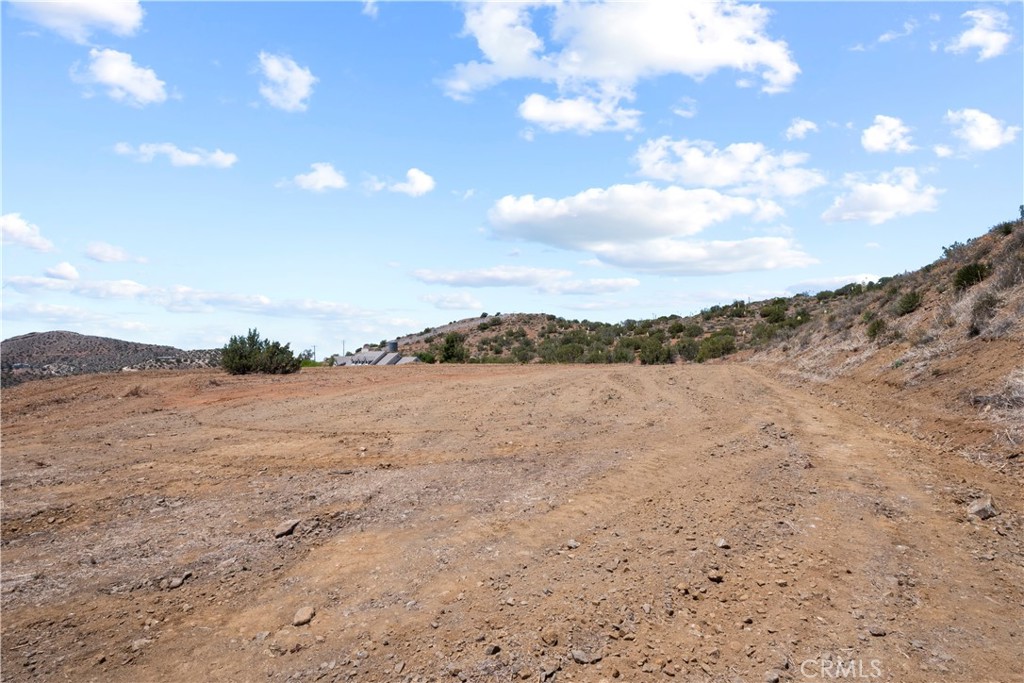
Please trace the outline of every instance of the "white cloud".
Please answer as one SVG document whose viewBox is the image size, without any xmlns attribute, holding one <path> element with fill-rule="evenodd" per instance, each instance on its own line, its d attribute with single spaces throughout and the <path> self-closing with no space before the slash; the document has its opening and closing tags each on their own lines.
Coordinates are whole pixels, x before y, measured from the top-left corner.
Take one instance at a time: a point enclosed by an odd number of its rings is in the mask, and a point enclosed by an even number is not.
<svg viewBox="0 0 1024 683">
<path fill-rule="evenodd" d="M 68 292 L 95 299 L 127 299 L 136 298 L 149 292 L 151 288 L 131 280 L 113 280 L 85 281 L 62 278 L 26 276 L 13 276 L 5 279 L 5 285 L 19 292 L 28 293 L 39 290 Z"/>
<path fill-rule="evenodd" d="M 557 130 L 619 130 L 633 128 L 639 113 L 619 108 L 620 101 L 633 99 L 635 86 L 642 80 L 678 73 L 699 81 L 725 68 L 760 77 L 763 92 L 776 93 L 789 89 L 800 71 L 784 41 L 772 39 L 766 32 L 770 11 L 760 6 L 735 2 L 565 3 L 466 3 L 463 35 L 475 38 L 483 59 L 456 65 L 443 84 L 447 95 L 458 100 L 468 100 L 474 93 L 508 79 L 535 79 L 557 87 L 559 99 L 528 100 L 520 107 Z M 536 15 L 551 13 L 551 50 L 531 27 Z"/>
<path fill-rule="evenodd" d="M 988 151 L 1012 142 L 1021 128 L 1017 126 L 1008 126 L 1003 122 L 986 113 L 976 109 L 967 108 L 959 111 L 948 110 L 945 118 L 946 122 L 956 127 L 952 133 L 964 141 L 969 149 L 977 151 Z"/>
<path fill-rule="evenodd" d="M 787 140 L 804 139 L 809 132 L 819 132 L 817 124 L 809 120 L 798 117 L 792 119 L 791 123 L 785 132 L 785 136 Z"/>
<path fill-rule="evenodd" d="M 938 144 L 933 146 L 933 150 L 936 155 L 940 158 L 947 158 L 953 155 L 954 153 L 953 149 L 946 145 Z"/>
<path fill-rule="evenodd" d="M 527 240 L 560 248 L 592 253 L 603 263 L 640 271 L 667 274 L 692 274 L 739 271 L 805 265 L 814 261 L 789 237 L 762 237 L 733 241 L 701 241 L 688 239 L 710 226 L 737 216 L 756 216 L 776 205 L 741 197 L 729 196 L 708 188 L 690 190 L 673 186 L 662 189 L 645 183 L 591 189 L 562 199 L 508 195 L 495 203 L 488 215 L 493 234 L 501 238 Z"/>
<path fill-rule="evenodd" d="M 85 253 L 87 257 L 95 261 L 107 263 L 131 262 L 144 263 L 148 260 L 143 257 L 137 257 L 132 255 L 120 247 L 102 242 L 94 242 L 87 245 Z"/>
<path fill-rule="evenodd" d="M 331 189 L 344 189 L 348 184 L 343 174 L 336 170 L 330 162 L 317 162 L 310 165 L 313 170 L 308 173 L 296 175 L 291 181 L 283 181 L 278 184 L 279 188 L 292 183 L 302 189 L 315 192 L 321 192 Z"/>
<path fill-rule="evenodd" d="M 521 266 L 495 266 L 495 267 L 462 271 L 439 271 L 424 269 L 414 271 L 413 276 L 423 283 L 463 287 L 497 287 L 520 286 L 538 286 L 555 279 L 562 279 L 571 276 L 571 271 Z"/>
<path fill-rule="evenodd" d="M 903 123 L 901 119 L 884 115 L 875 115 L 874 124 L 863 131 L 861 139 L 862 146 L 869 152 L 887 152 L 906 153 L 917 149 L 911 142 L 910 133 L 911 129 Z"/>
<path fill-rule="evenodd" d="M 699 140 L 672 140 L 667 136 L 643 143 L 634 157 L 642 175 L 661 180 L 678 182 L 692 186 L 715 187 L 731 187 L 742 193 L 758 193 L 766 195 L 797 196 L 826 183 L 824 175 L 819 171 L 800 167 L 809 157 L 803 153 L 785 152 L 774 154 L 759 143 L 733 143 L 721 151 L 710 142 Z"/>
<path fill-rule="evenodd" d="M 635 244 L 607 245 L 594 250 L 597 255 L 605 263 L 637 271 L 665 275 L 704 275 L 799 267 L 815 264 L 817 260 L 807 254 L 790 238 L 776 237 L 758 237 L 741 240 L 725 241 L 710 241 L 659 239 Z"/>
<path fill-rule="evenodd" d="M 362 13 L 363 14 L 372 18 L 375 19 L 379 16 L 379 8 L 377 0 L 365 0 L 363 4 Z"/>
<path fill-rule="evenodd" d="M 903 23 L 902 31 L 889 31 L 879 36 L 878 41 L 880 43 L 890 42 L 899 38 L 906 37 L 912 34 L 917 27 L 917 22 L 913 20 L 909 20 Z"/>
<path fill-rule="evenodd" d="M 67 39 L 80 44 L 87 44 L 93 32 L 101 30 L 125 37 L 134 35 L 141 26 L 144 12 L 138 0 L 50 0 L 43 2 L 36 0 L 10 0 L 18 14 L 31 21 L 53 31 Z"/>
<path fill-rule="evenodd" d="M 891 172 L 879 174 L 877 182 L 867 182 L 859 174 L 848 174 L 842 183 L 850 190 L 847 194 L 836 198 L 832 206 L 821 215 L 827 222 L 844 221 L 866 221 L 874 226 L 898 217 L 937 210 L 939 195 L 945 191 L 928 185 L 921 186 L 916 172 L 912 168 L 898 167 Z"/>
<path fill-rule="evenodd" d="M 312 93 L 313 85 L 319 81 L 308 68 L 300 67 L 292 58 L 282 55 L 276 55 L 260 51 L 259 56 L 261 73 L 265 81 L 260 84 L 259 92 L 271 106 L 290 112 L 306 111 L 308 105 L 308 100 Z"/>
<path fill-rule="evenodd" d="M 881 248 L 881 244 L 877 242 L 867 242 L 864 246 L 869 249 L 876 249 Z"/>
<path fill-rule="evenodd" d="M 0 234 L 3 244 L 11 244 L 24 246 L 39 252 L 48 252 L 54 250 L 54 245 L 50 240 L 43 237 L 38 226 L 30 223 L 23 219 L 19 213 L 9 213 L 0 216 Z"/>
<path fill-rule="evenodd" d="M 172 143 L 145 143 L 135 147 L 127 143 L 122 142 L 116 144 L 114 149 L 117 154 L 132 156 L 141 162 L 150 162 L 158 155 L 166 155 L 172 166 L 207 166 L 219 168 L 229 168 L 237 162 L 238 158 L 235 154 L 226 152 L 219 149 L 211 152 L 201 148 L 194 148 L 189 151 L 182 150 Z"/>
<path fill-rule="evenodd" d="M 406 194 L 413 197 L 418 197 L 430 192 L 434 189 L 436 184 L 434 179 L 429 175 L 421 170 L 416 168 L 412 168 L 407 171 L 405 182 L 395 183 L 387 187 L 391 191 Z"/>
<path fill-rule="evenodd" d="M 1004 54 L 1012 39 L 1012 34 L 1009 29 L 1009 17 L 1005 12 L 992 8 L 984 8 L 967 11 L 960 17 L 971 22 L 972 26 L 947 45 L 945 51 L 960 54 L 976 48 L 979 52 L 978 61 L 982 61 Z"/>
<path fill-rule="evenodd" d="M 567 281 L 553 281 L 539 285 L 537 289 L 542 293 L 562 295 L 582 295 L 589 296 L 602 294 L 615 293 L 634 288 L 640 285 L 640 281 L 634 278 L 608 278 L 604 279 L 571 280 Z"/>
<path fill-rule="evenodd" d="M 97 85 L 105 87 L 109 96 L 116 101 L 140 108 L 149 104 L 162 103 L 167 99 L 164 81 L 160 80 L 153 69 L 137 66 L 130 54 L 110 49 L 98 49 L 94 48 L 89 51 L 90 62 L 85 72 L 80 71 L 77 62 L 72 68 L 72 78 L 80 83 Z"/>
<path fill-rule="evenodd" d="M 560 199 L 508 195 L 498 200 L 489 211 L 488 217 L 495 234 L 501 237 L 534 241 L 562 248 L 589 250 L 608 242 L 636 241 L 665 237 L 696 234 L 708 226 L 739 215 L 750 215 L 759 209 L 757 203 L 747 198 L 728 196 L 707 188 L 689 190 L 677 187 L 658 188 L 648 183 L 614 185 L 608 188 L 594 188 Z"/>
<path fill-rule="evenodd" d="M 683 118 L 694 118 L 697 114 L 697 102 L 693 98 L 687 97 L 681 97 L 676 106 L 671 109 L 674 114 Z"/>
<path fill-rule="evenodd" d="M 70 263 L 65 261 L 45 270 L 47 277 L 66 280 L 78 280 L 80 276 L 76 268 Z"/>
<path fill-rule="evenodd" d="M 550 132 L 572 131 L 582 134 L 602 131 L 635 130 L 639 127 L 640 111 L 633 109 L 624 109 L 619 107 L 617 97 L 596 102 L 584 97 L 549 99 L 541 94 L 531 94 L 525 98 L 519 107 L 519 115 L 524 119 L 533 123 Z"/>
<path fill-rule="evenodd" d="M 461 292 L 460 293 L 437 295 L 439 294 L 430 294 L 421 296 L 420 300 L 434 305 L 436 308 L 444 310 L 483 310 L 483 304 L 476 298 L 469 293 Z"/>
</svg>

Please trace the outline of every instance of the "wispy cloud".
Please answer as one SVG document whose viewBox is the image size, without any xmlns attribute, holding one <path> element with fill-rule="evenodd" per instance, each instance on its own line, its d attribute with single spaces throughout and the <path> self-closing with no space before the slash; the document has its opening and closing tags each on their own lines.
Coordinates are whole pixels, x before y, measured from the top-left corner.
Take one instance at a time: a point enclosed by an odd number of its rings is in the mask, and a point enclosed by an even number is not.
<svg viewBox="0 0 1024 683">
<path fill-rule="evenodd" d="M 53 242 L 43 237 L 38 226 L 27 221 L 18 213 L 10 213 L 0 216 L 0 232 L 3 244 L 20 245 L 41 252 L 48 252 L 54 249 Z"/>
<path fill-rule="evenodd" d="M 123 141 L 115 145 L 114 149 L 117 154 L 135 157 L 138 162 L 151 162 L 159 155 L 166 156 L 172 166 L 187 167 L 198 167 L 202 166 L 220 168 L 231 168 L 238 160 L 237 155 L 217 149 L 211 152 L 197 147 L 187 151 L 181 149 L 171 143 L 145 143 L 135 147 Z"/>
</svg>

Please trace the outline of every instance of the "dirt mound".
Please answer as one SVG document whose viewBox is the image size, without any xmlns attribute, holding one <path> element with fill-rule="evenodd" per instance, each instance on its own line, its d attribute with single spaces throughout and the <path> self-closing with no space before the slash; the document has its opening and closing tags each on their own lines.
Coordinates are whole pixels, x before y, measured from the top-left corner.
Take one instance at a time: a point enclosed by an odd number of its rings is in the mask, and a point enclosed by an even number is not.
<svg viewBox="0 0 1024 683">
<path fill-rule="evenodd" d="M 428 366 L 392 368 L 314 368 L 284 377 L 231 377 L 215 371 L 94 375 L 19 385 L 3 392 L 2 645 L 4 680 L 189 681 L 566 681 L 570 680 L 803 681 L 852 667 L 873 681 L 1012 681 L 1022 647 L 1024 516 L 1012 459 L 1002 471 L 950 455 L 936 442 L 891 425 L 873 387 L 851 383 L 838 398 L 780 381 L 773 367 L 723 363 L 685 366 Z"/>
</svg>

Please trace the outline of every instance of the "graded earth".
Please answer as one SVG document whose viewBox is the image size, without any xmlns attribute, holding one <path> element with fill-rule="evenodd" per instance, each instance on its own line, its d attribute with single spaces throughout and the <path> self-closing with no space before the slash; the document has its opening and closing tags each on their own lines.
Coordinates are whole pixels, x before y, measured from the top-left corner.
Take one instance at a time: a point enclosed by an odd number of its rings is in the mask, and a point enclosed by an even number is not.
<svg viewBox="0 0 1024 683">
<path fill-rule="evenodd" d="M 305 370 L 285 377 L 233 377 L 215 370 L 88 375 L 23 384 L 3 391 L 2 677 L 6 681 L 752 681 L 862 680 L 912 682 L 1018 682 L 1024 648 L 1020 457 L 995 465 L 958 456 L 946 442 L 988 429 L 977 419 L 935 414 L 922 402 L 900 411 L 875 385 L 855 380 L 813 384 L 778 375 L 767 365 L 730 363 L 658 366 L 433 366 Z"/>
</svg>

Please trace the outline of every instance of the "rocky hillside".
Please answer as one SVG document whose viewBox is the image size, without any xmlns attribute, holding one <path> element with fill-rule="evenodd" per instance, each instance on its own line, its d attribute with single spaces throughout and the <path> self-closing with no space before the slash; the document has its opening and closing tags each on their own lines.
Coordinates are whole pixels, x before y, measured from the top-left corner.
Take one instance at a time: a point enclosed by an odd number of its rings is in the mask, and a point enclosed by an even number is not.
<svg viewBox="0 0 1024 683">
<path fill-rule="evenodd" d="M 198 350 L 186 351 L 169 346 L 143 344 L 64 331 L 40 332 L 5 339 L 0 346 L 0 376 L 5 387 L 27 380 L 99 372 L 150 369 L 176 369 L 207 367 L 219 365 L 220 350 Z"/>
</svg>

